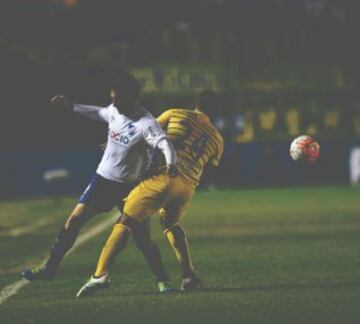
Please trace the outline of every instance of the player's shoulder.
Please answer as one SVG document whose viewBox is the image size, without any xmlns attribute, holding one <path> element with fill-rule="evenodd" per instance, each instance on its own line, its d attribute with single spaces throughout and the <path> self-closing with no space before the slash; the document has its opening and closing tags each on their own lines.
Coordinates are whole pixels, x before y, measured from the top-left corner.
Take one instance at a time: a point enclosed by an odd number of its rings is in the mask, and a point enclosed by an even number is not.
<svg viewBox="0 0 360 324">
<path fill-rule="evenodd" d="M 134 116 L 138 121 L 144 122 L 149 121 L 153 121 L 155 119 L 153 115 L 144 107 L 142 107 L 138 109 Z"/>
<path fill-rule="evenodd" d="M 219 131 L 215 126 L 214 124 L 210 122 L 210 126 L 213 132 L 215 138 L 222 143 L 223 143 L 224 139 L 223 141 L 223 137 Z"/>
<path fill-rule="evenodd" d="M 218 130 L 212 122 L 209 116 L 203 112 L 198 112 L 202 118 L 203 121 L 207 131 L 215 138 L 222 141 L 222 136 Z"/>
<path fill-rule="evenodd" d="M 106 115 L 109 123 L 117 121 L 115 122 L 118 122 L 119 121 L 118 116 L 121 115 L 116 107 L 112 103 L 107 106 L 103 107 L 100 111 L 100 114 Z"/>
<path fill-rule="evenodd" d="M 110 104 L 107 106 L 103 107 L 103 109 L 105 109 L 109 111 L 110 112 L 117 111 L 117 109 L 112 102 L 111 104 Z"/>
<path fill-rule="evenodd" d="M 215 141 L 217 145 L 219 150 L 223 149 L 224 141 L 223 137 L 219 131 L 215 126 L 209 119 L 207 124 L 208 128 L 208 132 L 213 140 Z"/>
<path fill-rule="evenodd" d="M 154 126 L 154 127 L 158 125 L 158 123 L 156 119 L 146 108 L 142 107 L 143 108 L 139 109 L 139 114 L 137 122 L 140 125 L 145 129 L 146 128 Z"/>
<path fill-rule="evenodd" d="M 194 111 L 189 109 L 181 108 L 177 108 L 171 107 L 173 108 L 169 108 L 164 112 L 167 113 L 171 113 L 172 115 L 185 116 L 183 117 L 192 115 Z"/>
</svg>

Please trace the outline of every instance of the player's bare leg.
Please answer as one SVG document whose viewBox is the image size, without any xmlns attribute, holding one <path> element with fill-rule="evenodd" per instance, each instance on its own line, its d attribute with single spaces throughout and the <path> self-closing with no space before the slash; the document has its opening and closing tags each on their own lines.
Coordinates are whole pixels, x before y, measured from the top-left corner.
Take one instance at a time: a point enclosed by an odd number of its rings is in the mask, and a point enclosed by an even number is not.
<svg viewBox="0 0 360 324">
<path fill-rule="evenodd" d="M 94 213 L 84 204 L 80 203 L 79 202 L 70 215 L 54 241 L 51 247 L 48 259 L 47 259 L 42 267 L 26 270 L 22 274 L 22 276 L 30 281 L 37 280 L 51 280 L 53 279 L 62 260 L 69 249 L 74 245 L 80 229 Z"/>
</svg>

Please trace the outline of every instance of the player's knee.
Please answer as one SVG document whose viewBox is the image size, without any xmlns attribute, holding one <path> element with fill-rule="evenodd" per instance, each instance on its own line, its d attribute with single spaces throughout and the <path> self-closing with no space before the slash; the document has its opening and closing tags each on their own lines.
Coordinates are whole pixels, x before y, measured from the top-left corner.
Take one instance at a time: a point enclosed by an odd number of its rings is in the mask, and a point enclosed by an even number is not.
<svg viewBox="0 0 360 324">
<path fill-rule="evenodd" d="M 182 244 L 186 240 L 186 236 L 185 232 L 180 224 L 177 223 L 175 224 L 163 232 L 168 233 L 170 231 L 174 238 L 174 242 L 172 243 L 176 246 L 175 247 Z"/>
<path fill-rule="evenodd" d="M 88 218 L 88 211 L 85 205 L 83 204 L 78 204 L 74 209 L 68 218 L 65 224 L 65 229 L 68 230 L 72 228 L 78 228 L 82 226 L 86 221 Z"/>
<path fill-rule="evenodd" d="M 152 247 L 154 243 L 151 238 L 150 229 L 150 225 L 148 221 L 141 222 L 135 221 L 134 220 L 130 222 L 128 220 L 127 224 L 132 227 L 132 234 L 134 242 L 138 248 L 144 252 L 150 249 L 152 249 Z"/>
<path fill-rule="evenodd" d="M 64 226 L 66 230 L 71 230 L 71 229 L 80 227 L 81 225 L 80 217 L 76 215 L 70 215 L 66 221 L 65 226 Z"/>
<path fill-rule="evenodd" d="M 177 223 L 173 226 L 172 226 L 171 230 L 174 236 L 179 239 L 185 239 L 186 235 L 185 236 L 185 232 L 181 225 Z"/>
<path fill-rule="evenodd" d="M 177 224 L 174 220 L 168 217 L 160 217 L 160 220 L 161 226 L 164 232 L 168 231 L 170 229 Z"/>
<path fill-rule="evenodd" d="M 79 216 L 85 214 L 85 212 L 86 212 L 88 208 L 87 208 L 86 204 L 82 203 L 78 203 L 75 207 L 71 213 L 71 216 Z"/>
<path fill-rule="evenodd" d="M 120 224 L 125 227 L 128 228 L 129 231 L 132 232 L 135 230 L 139 223 L 139 222 L 135 220 L 129 216 L 124 213 L 122 214 L 121 214 L 116 223 L 119 224 Z"/>
</svg>

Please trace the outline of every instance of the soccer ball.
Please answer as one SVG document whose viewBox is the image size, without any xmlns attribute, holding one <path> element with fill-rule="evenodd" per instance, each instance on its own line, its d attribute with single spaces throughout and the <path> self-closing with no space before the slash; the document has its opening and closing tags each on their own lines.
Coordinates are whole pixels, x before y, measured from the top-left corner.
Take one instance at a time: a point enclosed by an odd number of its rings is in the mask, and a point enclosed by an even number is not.
<svg viewBox="0 0 360 324">
<path fill-rule="evenodd" d="M 294 139 L 291 144 L 290 149 L 290 155 L 293 160 L 296 161 L 314 162 L 319 158 L 320 152 L 320 148 L 319 143 L 310 136 L 304 135 L 303 135 Z"/>
</svg>

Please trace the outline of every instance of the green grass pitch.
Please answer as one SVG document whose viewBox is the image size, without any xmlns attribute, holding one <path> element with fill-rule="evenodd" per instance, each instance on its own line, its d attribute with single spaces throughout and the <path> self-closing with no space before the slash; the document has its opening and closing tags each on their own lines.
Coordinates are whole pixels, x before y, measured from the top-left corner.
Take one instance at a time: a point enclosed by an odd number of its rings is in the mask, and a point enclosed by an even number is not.
<svg viewBox="0 0 360 324">
<path fill-rule="evenodd" d="M 152 277 L 140 254 L 131 242 L 112 267 L 112 286 L 89 298 L 75 299 L 75 294 L 93 271 L 102 245 L 111 229 L 92 239 L 68 256 L 60 268 L 57 279 L 50 283 L 36 283 L 26 286 L 0 306 L 0 323 L 201 323 L 360 323 L 360 189 L 345 187 L 299 188 L 200 192 L 195 195 L 189 210 L 182 222 L 188 234 L 194 263 L 204 283 L 204 290 L 192 293 L 177 293 L 170 295 L 159 295 Z M 22 268 L 39 263 L 46 254 L 54 236 L 75 202 L 74 198 L 43 199 L 8 201 L 0 201 L 0 289 L 20 278 L 19 273 Z M 153 216 L 152 223 L 153 237 L 159 244 L 174 286 L 180 287 L 180 273 L 172 251 L 162 235 L 157 216 Z M 82 232 L 102 221 L 108 215 L 99 215 L 84 228 Z"/>
</svg>

